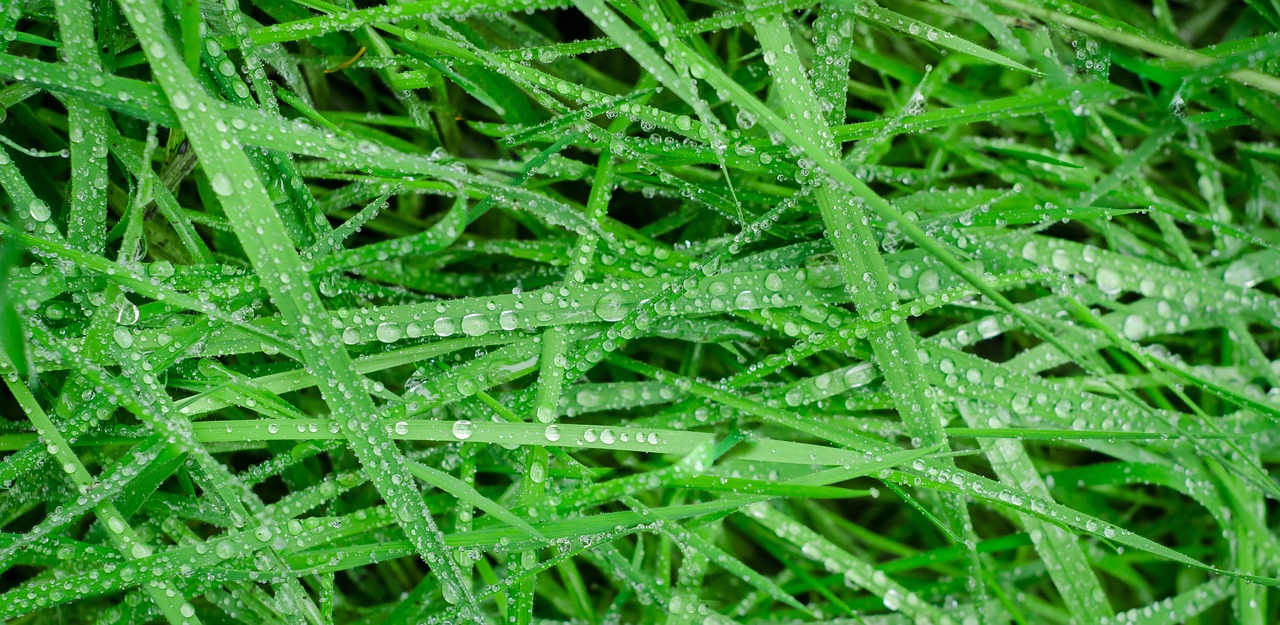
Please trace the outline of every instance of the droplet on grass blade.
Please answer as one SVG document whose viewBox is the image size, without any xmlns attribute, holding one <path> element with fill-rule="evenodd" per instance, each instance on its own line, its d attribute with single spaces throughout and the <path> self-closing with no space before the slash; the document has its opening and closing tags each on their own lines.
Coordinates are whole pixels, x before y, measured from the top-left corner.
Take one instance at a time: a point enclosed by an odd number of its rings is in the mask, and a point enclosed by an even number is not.
<svg viewBox="0 0 1280 625">
<path fill-rule="evenodd" d="M 393 343 L 403 337 L 402 327 L 398 324 L 393 322 L 384 322 L 378 325 L 375 333 L 378 340 L 384 343 Z"/>
<path fill-rule="evenodd" d="M 452 433 L 455 438 L 459 440 L 464 440 L 468 439 L 473 435 L 475 427 L 471 421 L 467 420 L 459 420 L 454 423 L 452 427 Z"/>
</svg>

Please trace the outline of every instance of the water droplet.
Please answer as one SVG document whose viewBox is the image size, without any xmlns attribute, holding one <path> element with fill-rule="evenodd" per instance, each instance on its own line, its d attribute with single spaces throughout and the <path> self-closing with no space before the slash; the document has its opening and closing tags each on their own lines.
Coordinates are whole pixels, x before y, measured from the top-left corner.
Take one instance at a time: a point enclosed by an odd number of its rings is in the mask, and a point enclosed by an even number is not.
<svg viewBox="0 0 1280 625">
<path fill-rule="evenodd" d="M 121 298 L 117 305 L 116 323 L 123 326 L 130 326 L 136 323 L 140 319 L 140 314 L 136 305 L 126 298 Z"/>
<path fill-rule="evenodd" d="M 37 199 L 31 201 L 28 207 L 31 219 L 38 222 L 44 222 L 51 218 L 50 206 L 42 200 Z"/>
<path fill-rule="evenodd" d="M 1148 326 L 1145 318 L 1139 315 L 1130 315 L 1124 319 L 1122 326 L 1122 332 L 1125 337 L 1131 340 L 1138 340 L 1147 336 L 1148 330 Z"/>
<path fill-rule="evenodd" d="M 124 349 L 130 348 L 134 343 L 134 337 L 128 328 L 124 327 L 116 327 L 113 331 L 113 339 L 118 346 Z"/>
<path fill-rule="evenodd" d="M 1109 268 L 1103 267 L 1097 270 L 1096 275 L 1096 281 L 1098 288 L 1108 295 L 1113 295 L 1119 293 L 1123 290 L 1123 280 L 1119 273 Z"/>
<path fill-rule="evenodd" d="M 920 274 L 918 281 L 918 289 L 921 295 L 930 295 L 940 291 L 941 278 L 938 272 L 933 269 L 928 269 Z"/>
<path fill-rule="evenodd" d="M 174 268 L 171 262 L 166 260 L 159 260 L 151 264 L 149 271 L 150 275 L 156 277 L 165 278 L 173 276 L 175 272 Z"/>
<path fill-rule="evenodd" d="M 452 335 L 456 330 L 456 325 L 454 321 L 447 317 L 441 317 L 436 319 L 433 325 L 433 329 L 438 336 L 445 337 Z"/>
<path fill-rule="evenodd" d="M 625 317 L 627 311 L 621 294 L 617 292 L 610 292 L 600 297 L 597 301 L 594 311 L 597 316 L 603 321 L 612 322 L 618 321 Z"/>
<path fill-rule="evenodd" d="M 511 310 L 504 310 L 499 316 L 499 326 L 504 330 L 510 331 L 516 329 L 519 320 L 515 312 Z"/>
<path fill-rule="evenodd" d="M 216 195 L 223 197 L 229 197 L 234 193 L 234 189 L 231 179 L 225 174 L 220 172 L 213 175 L 210 181 L 211 188 Z"/>
<path fill-rule="evenodd" d="M 561 434 L 559 426 L 552 424 L 547 426 L 544 432 L 545 438 L 550 442 L 556 442 L 561 439 Z"/>
<path fill-rule="evenodd" d="M 555 419 L 556 412 L 553 406 L 547 405 L 540 405 L 536 411 L 536 416 L 539 421 L 543 423 L 549 423 Z"/>
<path fill-rule="evenodd" d="M 485 315 L 477 313 L 465 315 L 461 322 L 461 331 L 468 336 L 481 336 L 489 332 L 490 328 L 490 322 Z"/>
<path fill-rule="evenodd" d="M 407 422 L 403 421 L 398 421 L 394 426 L 394 430 L 397 435 L 403 436 L 408 434 L 409 428 Z"/>
<path fill-rule="evenodd" d="M 1223 278 L 1226 283 L 1234 286 L 1243 287 L 1250 287 L 1258 283 L 1261 279 L 1250 263 L 1246 261 L 1237 261 L 1228 266 L 1225 271 Z"/>
<path fill-rule="evenodd" d="M 474 432 L 474 424 L 468 420 L 459 420 L 454 423 L 452 427 L 452 435 L 459 440 L 465 440 L 471 437 Z"/>
<path fill-rule="evenodd" d="M 392 322 L 385 322 L 378 325 L 376 332 L 376 336 L 379 341 L 386 343 L 392 343 L 400 339 L 404 335 L 399 324 Z"/>
</svg>

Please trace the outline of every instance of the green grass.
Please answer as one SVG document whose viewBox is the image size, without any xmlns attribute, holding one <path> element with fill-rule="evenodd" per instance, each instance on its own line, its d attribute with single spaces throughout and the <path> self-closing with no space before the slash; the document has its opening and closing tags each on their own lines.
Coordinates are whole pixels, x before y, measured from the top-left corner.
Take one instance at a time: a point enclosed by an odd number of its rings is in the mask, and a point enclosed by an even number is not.
<svg viewBox="0 0 1280 625">
<path fill-rule="evenodd" d="M 189 624 L 696 623 L 1252 624 L 1280 622 L 1280 481 L 1280 56 L 1280 4 L 1275 0 L 975 0 L 678 2 L 674 0 L 465 0 L 350 4 L 346 1 L 17 0 L 0 6 L 0 609 L 0 623 Z"/>
</svg>

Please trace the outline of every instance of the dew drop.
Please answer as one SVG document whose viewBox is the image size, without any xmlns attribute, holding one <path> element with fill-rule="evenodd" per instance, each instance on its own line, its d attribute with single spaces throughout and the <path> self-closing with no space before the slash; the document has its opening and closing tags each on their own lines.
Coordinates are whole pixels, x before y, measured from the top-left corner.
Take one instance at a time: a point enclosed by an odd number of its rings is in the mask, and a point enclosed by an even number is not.
<svg viewBox="0 0 1280 625">
<path fill-rule="evenodd" d="M 30 202 L 28 206 L 31 219 L 38 222 L 45 222 L 50 219 L 51 215 L 50 207 L 42 200 L 37 199 Z"/>
<path fill-rule="evenodd" d="M 490 328 L 490 322 L 485 315 L 477 313 L 465 315 L 461 322 L 461 329 L 464 334 L 468 336 L 481 336 L 489 332 Z"/>
<path fill-rule="evenodd" d="M 609 322 L 614 322 L 622 319 L 626 314 L 627 310 L 621 294 L 617 292 L 611 292 L 602 296 L 598 299 L 594 308 L 594 312 L 601 320 Z"/>
<path fill-rule="evenodd" d="M 918 289 L 921 295 L 930 295 L 936 293 L 940 290 L 941 278 L 938 272 L 933 269 L 928 269 L 921 273 L 918 282 Z"/>
<path fill-rule="evenodd" d="M 474 432 L 474 424 L 468 420 L 459 420 L 454 423 L 452 427 L 452 433 L 455 438 L 459 440 L 465 440 L 470 438 Z"/>
<path fill-rule="evenodd" d="M 231 179 L 225 174 L 220 172 L 213 175 L 210 181 L 211 188 L 216 195 L 223 197 L 228 197 L 234 194 L 234 189 Z"/>
<path fill-rule="evenodd" d="M 1147 336 L 1148 330 L 1148 325 L 1144 317 L 1137 315 L 1130 315 L 1124 319 L 1122 326 L 1122 332 L 1127 339 L 1134 340 L 1138 340 Z"/>
<path fill-rule="evenodd" d="M 133 335 L 129 329 L 125 327 L 116 327 L 113 331 L 112 335 L 115 342 L 118 346 L 124 349 L 130 348 L 134 343 L 134 339 Z"/>
<path fill-rule="evenodd" d="M 1098 288 L 1108 295 L 1114 295 L 1123 291 L 1123 281 L 1119 273 L 1109 268 L 1104 267 L 1098 269 L 1096 273 L 1096 281 Z"/>
<path fill-rule="evenodd" d="M 403 334 L 402 330 L 399 324 L 392 322 L 385 322 L 378 325 L 376 332 L 376 336 L 378 340 L 384 343 L 392 343 L 402 338 Z"/>
<path fill-rule="evenodd" d="M 499 316 L 499 326 L 504 330 L 510 331 L 516 329 L 519 320 L 515 312 L 511 310 L 504 310 Z"/>
<path fill-rule="evenodd" d="M 433 329 L 438 336 L 445 337 L 452 335 L 456 330 L 456 325 L 454 321 L 447 317 L 441 317 L 436 319 L 433 325 Z"/>
</svg>

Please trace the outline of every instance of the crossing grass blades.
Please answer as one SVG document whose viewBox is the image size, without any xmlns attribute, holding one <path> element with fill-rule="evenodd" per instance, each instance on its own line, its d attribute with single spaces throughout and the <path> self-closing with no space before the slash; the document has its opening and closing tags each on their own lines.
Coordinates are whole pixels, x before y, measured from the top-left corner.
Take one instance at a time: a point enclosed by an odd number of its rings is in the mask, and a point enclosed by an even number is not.
<svg viewBox="0 0 1280 625">
<path fill-rule="evenodd" d="M 426 0 L 383 4 L 337 0 L 14 0 L 0 12 L 0 622 L 14 625 L 583 623 L 1267 624 L 1278 620 L 1280 461 L 1280 5 L 1273 0 L 819 0 Z"/>
</svg>

